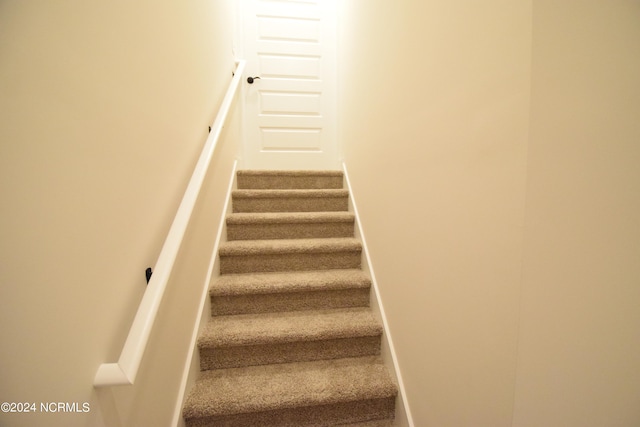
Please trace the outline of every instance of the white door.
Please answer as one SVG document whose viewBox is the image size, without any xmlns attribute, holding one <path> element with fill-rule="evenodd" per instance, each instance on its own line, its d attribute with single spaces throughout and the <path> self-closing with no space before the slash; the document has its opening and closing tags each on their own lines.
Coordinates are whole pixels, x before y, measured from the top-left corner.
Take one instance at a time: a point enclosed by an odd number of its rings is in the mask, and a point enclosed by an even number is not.
<svg viewBox="0 0 640 427">
<path fill-rule="evenodd" d="M 338 153 L 336 135 L 336 11 L 335 0 L 242 0 L 241 5 L 243 40 L 242 53 L 247 62 L 243 84 L 244 108 L 244 151 L 243 167 L 255 169 L 334 169 L 338 167 Z M 247 83 L 247 77 L 260 77 L 251 84 Z"/>
</svg>

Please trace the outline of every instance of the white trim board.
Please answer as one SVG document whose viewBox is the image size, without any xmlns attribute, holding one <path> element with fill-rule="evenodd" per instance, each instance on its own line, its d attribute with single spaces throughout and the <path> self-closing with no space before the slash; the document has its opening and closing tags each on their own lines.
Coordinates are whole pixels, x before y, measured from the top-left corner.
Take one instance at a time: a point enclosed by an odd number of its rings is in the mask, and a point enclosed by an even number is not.
<svg viewBox="0 0 640 427">
<path fill-rule="evenodd" d="M 205 322 L 211 317 L 209 291 L 212 278 L 219 273 L 219 263 L 218 252 L 220 243 L 226 239 L 226 217 L 231 211 L 231 207 L 230 203 L 232 190 L 236 187 L 236 183 L 235 179 L 238 163 L 235 159 L 232 169 L 231 175 L 227 189 L 224 206 L 222 211 L 215 242 L 213 247 L 208 270 L 203 286 L 202 292 L 199 305 L 200 314 L 195 323 L 191 339 L 189 351 L 186 358 L 179 390 L 174 411 L 173 419 L 171 425 L 175 427 L 182 427 L 185 425 L 182 415 L 182 410 L 187 390 L 194 386 L 196 379 L 200 372 L 199 362 L 199 355 L 197 351 L 197 340 Z"/>
<path fill-rule="evenodd" d="M 344 174 L 345 183 L 349 192 L 349 209 L 355 214 L 356 228 L 356 237 L 362 241 L 363 251 L 363 262 L 362 269 L 371 277 L 373 292 L 371 296 L 371 307 L 374 312 L 382 323 L 383 327 L 382 347 L 381 352 L 384 361 L 387 366 L 395 378 L 399 388 L 398 401 L 396 404 L 396 415 L 394 426 L 403 427 L 414 427 L 413 421 L 408 401 L 406 397 L 406 393 L 389 326 L 381 299 L 379 290 L 372 263 L 367 246 L 355 199 L 354 192 L 350 182 L 346 164 L 343 161 L 342 165 Z"/>
</svg>

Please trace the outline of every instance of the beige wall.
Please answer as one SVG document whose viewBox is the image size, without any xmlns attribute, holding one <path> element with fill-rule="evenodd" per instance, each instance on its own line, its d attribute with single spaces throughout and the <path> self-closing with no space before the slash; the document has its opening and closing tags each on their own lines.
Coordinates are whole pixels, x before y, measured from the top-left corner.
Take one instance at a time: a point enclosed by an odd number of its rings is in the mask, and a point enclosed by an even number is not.
<svg viewBox="0 0 640 427">
<path fill-rule="evenodd" d="M 341 133 L 344 154 L 351 176 L 416 425 L 423 427 L 501 426 L 536 427 L 640 426 L 640 281 L 640 144 L 640 7 L 636 1 L 495 1 L 375 2 L 356 0 L 341 3 L 340 74 Z"/>
<path fill-rule="evenodd" d="M 340 68 L 341 139 L 404 378 L 416 426 L 549 426 L 553 427 L 632 426 L 640 425 L 640 349 L 639 272 L 640 116 L 639 6 L 633 0 L 552 2 L 547 0 L 470 2 L 349 0 L 341 3 Z M 72 0 L 34 4 L 15 0 L 0 0 L 0 254 L 0 401 L 91 402 L 90 414 L 0 415 L 0 424 L 15 426 L 164 425 L 171 416 L 186 347 L 213 236 L 198 231 L 215 229 L 222 205 L 218 195 L 226 186 L 236 129 L 232 125 L 221 146 L 169 288 L 164 304 L 136 385 L 97 394 L 90 385 L 98 365 L 117 358 L 144 287 L 144 268 L 154 263 L 231 73 L 231 0 L 189 4 L 146 1 L 100 5 Z"/>
<path fill-rule="evenodd" d="M 524 201 L 526 147 L 528 134 L 531 26 L 531 1 L 393 1 L 352 0 L 341 3 L 340 67 L 340 136 L 371 254 L 416 426 L 459 427 L 498 427 L 511 425 L 517 349 L 517 329 Z"/>
<path fill-rule="evenodd" d="M 166 425 L 171 417 L 191 328 L 222 203 L 217 194 L 226 187 L 234 148 L 229 140 L 222 145 L 192 225 L 166 298 L 174 302 L 160 307 L 159 327 L 153 333 L 136 386 L 119 388 L 98 397 L 91 384 L 99 363 L 116 361 L 145 286 L 144 269 L 153 266 L 230 78 L 233 67 L 232 40 L 234 6 L 232 0 L 188 3 L 147 1 L 98 3 L 70 0 L 51 2 L 4 0 L 0 2 L 0 195 L 0 402 L 89 402 L 92 410 L 86 414 L 0 414 L 0 424 L 13 426 Z"/>
<path fill-rule="evenodd" d="M 603 2 L 597 0 L 560 2 L 536 0 L 534 6 L 531 131 L 528 161 L 527 203 L 524 254 L 522 316 L 514 426 L 585 427 L 605 426 L 632 427 L 640 425 L 640 10 L 640 2 L 620 0 Z"/>
</svg>

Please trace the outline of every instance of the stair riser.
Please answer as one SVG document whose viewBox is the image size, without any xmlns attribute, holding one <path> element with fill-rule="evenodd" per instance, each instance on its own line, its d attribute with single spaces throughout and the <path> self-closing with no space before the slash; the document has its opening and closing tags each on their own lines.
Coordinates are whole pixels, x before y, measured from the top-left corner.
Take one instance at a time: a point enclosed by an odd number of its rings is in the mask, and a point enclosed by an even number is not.
<svg viewBox="0 0 640 427">
<path fill-rule="evenodd" d="M 381 336 L 353 337 L 329 340 L 311 341 L 303 341 L 288 343 L 228 347 L 200 348 L 200 364 L 201 370 L 219 369 L 283 363 L 297 362 L 380 355 Z"/>
<path fill-rule="evenodd" d="M 234 197 L 232 201 L 233 211 L 235 213 L 279 212 L 327 212 L 348 211 L 348 197 L 314 197 L 268 198 L 244 198 Z"/>
<path fill-rule="evenodd" d="M 386 398 L 362 400 L 318 406 L 290 408 L 272 411 L 248 413 L 233 415 L 186 420 L 186 427 L 244 427 L 248 426 L 257 427 L 312 427 L 337 425 L 362 422 L 373 420 L 390 419 L 394 418 L 395 396 Z M 323 424 L 318 424 L 321 419 Z"/>
<path fill-rule="evenodd" d="M 361 268 L 361 251 L 348 251 L 346 252 L 316 253 L 303 253 L 281 254 L 265 255 L 261 254 L 240 256 L 220 256 L 220 274 L 235 274 L 261 272 L 269 272 L 292 271 L 315 270 L 346 269 L 357 268 Z"/>
<path fill-rule="evenodd" d="M 311 292 L 302 292 L 267 294 L 215 297 L 211 297 L 211 310 L 213 316 L 241 314 L 250 314 L 310 310 L 319 310 L 341 308 L 368 307 L 370 298 L 369 289 L 357 288 L 359 289 L 334 290 Z"/>
<path fill-rule="evenodd" d="M 273 239 L 292 239 L 315 238 L 353 237 L 354 233 L 354 223 L 338 222 L 340 223 L 319 223 L 303 224 L 289 223 L 267 224 L 227 224 L 227 240 L 250 240 Z"/>
<path fill-rule="evenodd" d="M 238 189 L 343 189 L 343 176 L 276 176 L 254 175 L 247 175 L 239 174 L 237 178 L 237 185 Z"/>
</svg>

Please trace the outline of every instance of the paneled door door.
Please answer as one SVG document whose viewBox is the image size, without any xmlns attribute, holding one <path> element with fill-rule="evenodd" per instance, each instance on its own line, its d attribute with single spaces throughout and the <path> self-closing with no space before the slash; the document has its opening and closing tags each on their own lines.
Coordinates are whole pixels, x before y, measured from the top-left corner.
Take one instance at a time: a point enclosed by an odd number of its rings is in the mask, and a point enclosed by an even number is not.
<svg viewBox="0 0 640 427">
<path fill-rule="evenodd" d="M 244 107 L 244 168 L 259 169 L 334 169 L 338 167 L 338 153 L 336 137 L 336 0 L 241 0 L 242 53 L 247 62 L 243 85 Z"/>
</svg>

